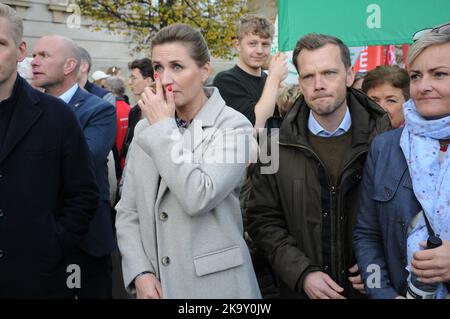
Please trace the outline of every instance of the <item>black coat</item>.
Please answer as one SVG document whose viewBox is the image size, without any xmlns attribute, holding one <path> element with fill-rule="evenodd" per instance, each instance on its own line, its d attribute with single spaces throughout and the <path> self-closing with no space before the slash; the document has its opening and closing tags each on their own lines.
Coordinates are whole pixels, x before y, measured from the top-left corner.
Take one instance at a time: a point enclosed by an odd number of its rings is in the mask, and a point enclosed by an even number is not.
<svg viewBox="0 0 450 319">
<path fill-rule="evenodd" d="M 73 111 L 61 100 L 39 92 L 31 87 L 20 77 L 17 89 L 18 99 L 0 155 L 0 297 L 59 297 L 70 296 L 66 286 L 67 272 L 67 265 L 71 263 L 72 249 L 79 244 L 86 235 L 97 208 L 99 193 L 95 179 L 93 164 L 90 153 L 78 121 Z"/>
</svg>

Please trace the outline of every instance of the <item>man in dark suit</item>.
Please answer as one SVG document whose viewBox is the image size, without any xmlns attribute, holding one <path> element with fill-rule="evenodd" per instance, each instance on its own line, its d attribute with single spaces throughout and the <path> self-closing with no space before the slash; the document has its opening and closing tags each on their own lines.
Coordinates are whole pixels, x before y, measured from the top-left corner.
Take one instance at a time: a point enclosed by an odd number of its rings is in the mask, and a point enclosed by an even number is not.
<svg viewBox="0 0 450 319">
<path fill-rule="evenodd" d="M 110 92 L 99 86 L 93 83 L 88 80 L 89 73 L 91 69 L 92 64 L 92 60 L 90 55 L 88 51 L 83 47 L 79 46 L 80 54 L 80 59 L 81 59 L 78 76 L 78 84 L 83 88 L 90 93 L 99 97 L 107 101 L 113 105 L 116 105 L 116 99 L 114 95 Z"/>
<path fill-rule="evenodd" d="M 85 91 L 78 86 L 77 79 L 80 63 L 80 52 L 77 45 L 70 38 L 52 35 L 39 38 L 33 50 L 33 59 L 32 63 L 33 75 L 33 81 L 36 86 L 44 88 L 49 95 L 57 96 L 72 107 L 80 123 L 94 162 L 97 183 L 100 191 L 100 200 L 96 215 L 91 223 L 88 235 L 80 245 L 79 260 L 82 272 L 81 283 L 81 289 L 75 292 L 78 298 L 111 298 L 111 253 L 116 247 L 116 243 L 113 229 L 112 216 L 109 201 L 109 185 L 108 180 L 107 157 L 114 143 L 116 134 L 116 115 L 114 106 L 107 102 Z"/>
<path fill-rule="evenodd" d="M 26 57 L 26 44 L 22 41 L 23 27 L 22 21 L 10 7 L 0 3 L 0 210 L 0 298 L 61 298 L 73 296 L 67 284 L 72 267 L 67 267 L 76 260 L 75 250 L 87 233 L 98 204 L 98 189 L 95 181 L 94 170 L 88 147 L 79 124 L 72 110 L 60 100 L 35 90 L 17 74 L 17 63 Z"/>
</svg>

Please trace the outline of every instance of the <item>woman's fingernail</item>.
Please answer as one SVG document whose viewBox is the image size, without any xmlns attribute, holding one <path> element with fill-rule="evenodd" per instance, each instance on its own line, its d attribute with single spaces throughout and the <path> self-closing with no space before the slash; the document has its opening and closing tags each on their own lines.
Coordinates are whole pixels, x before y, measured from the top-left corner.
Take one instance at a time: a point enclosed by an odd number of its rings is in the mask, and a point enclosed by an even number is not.
<svg viewBox="0 0 450 319">
<path fill-rule="evenodd" d="M 171 92 L 172 92 L 172 87 L 170 83 L 167 87 L 168 91 Z"/>
<path fill-rule="evenodd" d="M 158 77 L 158 73 L 156 72 L 155 71 L 154 76 L 154 77 L 156 81 Z"/>
</svg>

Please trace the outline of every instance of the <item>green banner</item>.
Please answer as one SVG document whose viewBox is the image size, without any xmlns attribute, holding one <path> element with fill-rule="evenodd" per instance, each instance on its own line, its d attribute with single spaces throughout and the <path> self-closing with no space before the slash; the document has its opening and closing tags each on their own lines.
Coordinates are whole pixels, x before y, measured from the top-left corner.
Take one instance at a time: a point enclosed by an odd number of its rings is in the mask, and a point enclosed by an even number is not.
<svg viewBox="0 0 450 319">
<path fill-rule="evenodd" d="M 412 36 L 416 31 L 438 25 L 443 23 L 450 22 L 450 0 L 278 0 L 278 44 L 280 51 L 292 51 L 298 39 L 308 33 L 312 32 L 333 35 L 341 39 L 349 46 L 400 44 L 411 43 Z"/>
</svg>

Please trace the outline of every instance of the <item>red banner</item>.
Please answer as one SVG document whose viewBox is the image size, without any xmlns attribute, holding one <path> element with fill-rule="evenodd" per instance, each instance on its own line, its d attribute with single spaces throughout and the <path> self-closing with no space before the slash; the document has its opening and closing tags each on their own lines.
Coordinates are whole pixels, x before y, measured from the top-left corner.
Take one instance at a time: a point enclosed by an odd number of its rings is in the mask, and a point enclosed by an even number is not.
<svg viewBox="0 0 450 319">
<path fill-rule="evenodd" d="M 402 47 L 403 55 L 402 59 L 404 67 L 405 65 L 406 67 L 406 61 L 409 49 L 409 44 L 404 44 Z"/>
<path fill-rule="evenodd" d="M 384 46 L 368 46 L 363 49 L 360 54 L 355 63 L 354 68 L 355 72 L 367 72 L 371 70 L 380 65 L 384 64 Z"/>
<path fill-rule="evenodd" d="M 395 46 L 393 45 L 390 45 L 386 46 L 386 58 L 385 65 L 395 65 L 397 64 L 396 59 L 396 53 Z"/>
</svg>

